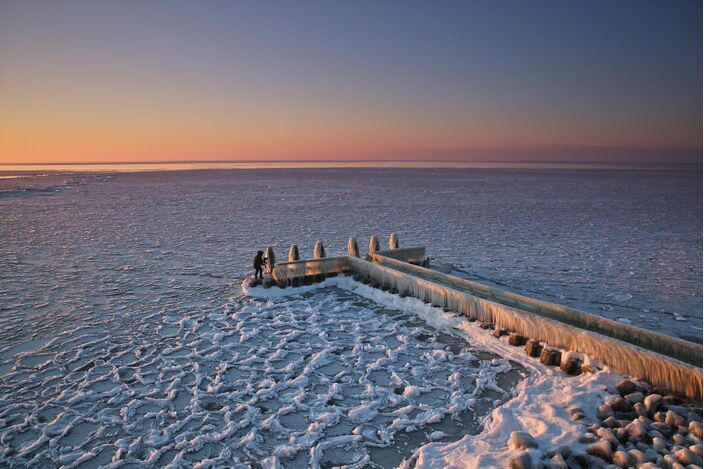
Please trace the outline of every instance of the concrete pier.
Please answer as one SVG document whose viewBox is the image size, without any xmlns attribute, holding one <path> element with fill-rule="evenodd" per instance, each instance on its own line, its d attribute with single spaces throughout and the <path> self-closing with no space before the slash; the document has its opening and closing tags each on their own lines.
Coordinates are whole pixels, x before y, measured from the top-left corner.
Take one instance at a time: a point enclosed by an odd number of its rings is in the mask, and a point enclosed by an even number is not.
<svg viewBox="0 0 704 469">
<path fill-rule="evenodd" d="M 352 254 L 358 251 L 354 238 L 350 239 L 347 250 L 351 255 L 303 260 L 276 264 L 272 271 L 273 279 L 278 286 L 294 286 L 341 274 L 350 274 L 379 286 L 461 314 L 472 320 L 495 326 L 510 337 L 519 337 L 532 345 L 531 349 L 558 349 L 583 353 L 609 366 L 622 373 L 658 386 L 663 390 L 698 400 L 702 399 L 702 346 L 675 338 L 563 306 L 538 300 L 421 267 L 426 259 L 425 247 L 398 248 L 380 251 L 377 236 L 370 238 L 370 253 L 362 259 Z M 394 244 L 390 238 L 390 245 L 399 246 L 397 237 Z"/>
</svg>

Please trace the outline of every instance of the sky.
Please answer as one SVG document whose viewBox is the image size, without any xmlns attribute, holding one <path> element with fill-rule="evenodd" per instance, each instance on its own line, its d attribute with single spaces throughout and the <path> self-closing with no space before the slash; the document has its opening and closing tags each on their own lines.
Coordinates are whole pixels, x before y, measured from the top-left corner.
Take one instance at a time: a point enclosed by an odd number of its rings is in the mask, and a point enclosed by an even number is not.
<svg viewBox="0 0 704 469">
<path fill-rule="evenodd" d="M 182 1 L 174 0 L 70 1 L 0 0 L 0 163 L 316 160 L 556 161 L 702 162 L 702 1 L 597 0 L 584 2 L 559 0 L 425 1 Z"/>
</svg>

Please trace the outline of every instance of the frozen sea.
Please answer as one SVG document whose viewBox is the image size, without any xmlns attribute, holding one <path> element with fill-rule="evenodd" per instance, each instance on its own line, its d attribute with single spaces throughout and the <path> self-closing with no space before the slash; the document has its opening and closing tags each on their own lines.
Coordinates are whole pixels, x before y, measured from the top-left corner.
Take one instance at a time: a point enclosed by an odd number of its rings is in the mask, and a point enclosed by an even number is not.
<svg viewBox="0 0 704 469">
<path fill-rule="evenodd" d="M 271 244 L 282 259 L 293 241 L 309 256 L 316 239 L 324 242 L 329 255 L 344 251 L 349 235 L 365 245 L 370 235 L 398 232 L 402 245 L 424 244 L 435 262 L 453 265 L 456 274 L 700 343 L 702 339 L 702 171 L 479 169 L 449 169 L 316 169 L 216 170 L 128 173 L 47 173 L 0 179 L 0 465 L 172 465 L 258 463 L 276 455 L 286 466 L 358 464 L 397 465 L 419 445 L 435 439 L 448 442 L 481 430 L 481 419 L 507 398 L 525 373 L 520 365 L 453 337 L 406 313 L 333 286 L 289 300 L 267 301 L 243 298 L 239 289 L 255 251 Z"/>
</svg>

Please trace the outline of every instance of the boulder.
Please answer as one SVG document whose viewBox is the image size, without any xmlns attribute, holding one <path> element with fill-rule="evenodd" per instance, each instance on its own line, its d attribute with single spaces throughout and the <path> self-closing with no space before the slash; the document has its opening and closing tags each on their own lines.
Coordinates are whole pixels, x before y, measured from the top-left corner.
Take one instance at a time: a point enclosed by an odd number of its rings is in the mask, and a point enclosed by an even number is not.
<svg viewBox="0 0 704 469">
<path fill-rule="evenodd" d="M 663 403 L 663 399 L 661 395 L 657 394 L 650 394 L 644 398 L 644 404 L 647 410 L 650 415 L 654 415 Z"/>
<path fill-rule="evenodd" d="M 510 434 L 508 442 L 508 447 L 513 450 L 519 450 L 533 448 L 537 448 L 537 443 L 534 439 L 528 432 L 519 431 L 515 431 Z"/>
<path fill-rule="evenodd" d="M 666 411 L 665 423 L 672 427 L 677 427 L 685 425 L 685 419 L 681 415 L 671 410 Z"/>
<path fill-rule="evenodd" d="M 508 334 L 508 333 L 505 329 L 501 328 L 496 328 L 493 333 L 493 336 L 497 338 L 501 338 L 500 337 Z"/>
<path fill-rule="evenodd" d="M 652 439 L 652 448 L 657 452 L 661 454 L 666 454 L 669 452 L 668 448 L 664 439 L 657 437 L 656 437 Z"/>
<path fill-rule="evenodd" d="M 517 454 L 512 455 L 509 459 L 506 466 L 509 469 L 532 469 L 532 460 L 528 451 L 524 451 Z"/>
<path fill-rule="evenodd" d="M 655 422 L 651 425 L 652 429 L 660 433 L 664 436 L 667 437 L 671 436 L 673 432 L 671 428 L 667 423 Z"/>
<path fill-rule="evenodd" d="M 636 389 L 636 384 L 632 380 L 626 379 L 621 380 L 616 386 L 616 388 L 621 395 L 624 396 L 628 394 L 633 393 Z"/>
<path fill-rule="evenodd" d="M 620 412 L 624 413 L 633 411 L 632 403 L 621 397 L 616 397 L 608 402 L 614 411 Z"/>
<path fill-rule="evenodd" d="M 635 393 L 631 393 L 624 396 L 624 399 L 632 403 L 632 404 L 641 403 L 643 402 L 644 396 L 642 392 L 633 392 Z"/>
<path fill-rule="evenodd" d="M 600 437 L 602 441 L 608 441 L 614 449 L 619 446 L 619 442 L 611 429 L 607 428 L 601 428 L 595 433 Z"/>
<path fill-rule="evenodd" d="M 613 454 L 612 461 L 615 465 L 621 468 L 626 468 L 634 466 L 634 462 L 632 457 L 628 453 L 624 451 L 618 451 Z"/>
<path fill-rule="evenodd" d="M 693 421 L 691 421 L 688 426 L 689 432 L 697 438 L 702 439 L 702 426 L 699 422 Z"/>
<path fill-rule="evenodd" d="M 577 358 L 571 357 L 560 363 L 560 367 L 562 371 L 569 375 L 577 375 L 581 373 L 581 366 L 582 362 Z"/>
<path fill-rule="evenodd" d="M 570 469 L 567 463 L 562 455 L 558 453 L 550 459 L 550 463 L 548 467 L 550 467 L 550 469 Z"/>
<path fill-rule="evenodd" d="M 526 342 L 526 338 L 520 335 L 513 333 L 509 335 L 508 339 L 508 343 L 513 346 L 521 346 L 525 344 Z"/>
<path fill-rule="evenodd" d="M 612 462 L 613 451 L 610 442 L 605 439 L 602 439 L 597 442 L 592 444 L 587 447 L 587 453 L 593 456 L 598 457 L 608 462 Z"/>
<path fill-rule="evenodd" d="M 554 349 L 550 349 L 544 348 L 540 355 L 540 362 L 547 366 L 556 366 L 560 364 L 561 360 L 561 351 Z"/>
<path fill-rule="evenodd" d="M 702 457 L 694 453 L 690 450 L 686 448 L 683 448 L 676 451 L 674 455 L 679 462 L 681 464 L 685 466 L 692 465 L 702 466 Z"/>
<path fill-rule="evenodd" d="M 539 357 L 541 354 L 543 348 L 542 344 L 538 341 L 533 340 L 529 340 L 526 344 L 525 349 L 527 355 L 534 357 Z"/>
<path fill-rule="evenodd" d="M 635 465 L 639 465 L 648 462 L 648 460 L 644 453 L 641 450 L 637 449 L 632 449 L 628 451 L 628 453 L 631 457 L 633 460 Z"/>
<path fill-rule="evenodd" d="M 698 444 L 697 445 L 693 445 L 689 446 L 690 451 L 700 456 L 700 457 L 703 456 L 703 452 L 702 445 Z"/>
<path fill-rule="evenodd" d="M 639 420 L 635 419 L 624 428 L 628 431 L 629 436 L 633 438 L 634 442 L 640 440 L 647 436 L 648 431 L 647 427 Z"/>
<path fill-rule="evenodd" d="M 599 406 L 597 410 L 597 416 L 600 420 L 604 420 L 614 415 L 613 409 L 608 405 L 604 404 L 604 405 Z"/>
</svg>

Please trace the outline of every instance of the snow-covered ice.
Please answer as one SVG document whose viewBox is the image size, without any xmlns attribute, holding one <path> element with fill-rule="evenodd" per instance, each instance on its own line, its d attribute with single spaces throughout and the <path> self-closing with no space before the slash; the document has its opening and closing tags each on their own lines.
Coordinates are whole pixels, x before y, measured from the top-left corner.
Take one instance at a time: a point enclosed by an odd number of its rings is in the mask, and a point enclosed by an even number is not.
<svg viewBox="0 0 704 469">
<path fill-rule="evenodd" d="M 530 430 L 543 450 L 557 444 L 573 444 L 583 427 L 569 419 L 565 409 L 578 404 L 589 414 L 616 378 L 606 371 L 567 379 L 561 371 L 544 367 L 457 316 L 337 277 L 295 298 L 249 299 L 242 296 L 240 282 L 248 273 L 253 252 L 270 243 L 282 259 L 293 241 L 298 243 L 303 257 L 311 255 L 315 240 L 323 240 L 329 256 L 345 251 L 348 236 L 355 236 L 363 247 L 371 234 L 399 233 L 402 245 L 425 244 L 437 261 L 455 265 L 453 273 L 692 340 L 702 340 L 701 174 L 668 172 L 433 170 L 282 170 L 278 171 L 210 171 L 100 175 L 72 174 L 0 179 L 0 465 L 25 461 L 38 465 L 200 465 L 204 467 L 259 462 L 268 467 L 311 463 L 382 461 L 385 466 L 412 457 L 420 466 L 437 467 L 470 462 L 478 467 L 501 465 L 507 455 L 506 441 L 512 429 Z"/>
</svg>

